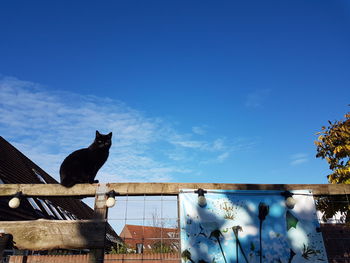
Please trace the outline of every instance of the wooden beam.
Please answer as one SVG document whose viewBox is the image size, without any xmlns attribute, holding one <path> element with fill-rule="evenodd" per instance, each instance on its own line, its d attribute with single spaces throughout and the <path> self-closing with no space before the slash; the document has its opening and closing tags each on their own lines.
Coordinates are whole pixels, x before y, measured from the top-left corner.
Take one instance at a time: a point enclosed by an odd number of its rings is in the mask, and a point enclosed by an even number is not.
<svg viewBox="0 0 350 263">
<path fill-rule="evenodd" d="M 31 196 L 44 197 L 50 196 L 61 197 L 69 196 L 86 197 L 91 197 L 95 196 L 97 184 L 79 184 L 74 186 L 70 188 L 65 187 L 59 184 L 0 184 L 0 196 L 11 196 L 21 191 L 25 195 L 29 197 Z"/>
<path fill-rule="evenodd" d="M 103 220 L 108 218 L 108 209 L 106 205 L 106 203 L 107 197 L 105 193 L 109 190 L 106 184 L 98 184 L 96 191 L 94 210 L 94 214 L 93 218 L 97 220 Z M 104 261 L 105 244 L 103 247 L 99 248 L 95 248 L 91 250 L 90 255 L 89 263 L 103 263 Z M 106 225 L 105 228 L 98 234 L 103 236 L 104 238 L 106 235 Z"/>
<path fill-rule="evenodd" d="M 104 246 L 104 237 L 103 233 L 106 224 L 106 220 L 52 220 L 38 219 L 40 220 L 26 221 L 1 221 L 0 228 L 1 233 L 11 234 L 13 236 L 14 246 L 19 249 L 34 250 L 70 249 L 101 248 Z"/>
<path fill-rule="evenodd" d="M 121 195 L 177 195 L 181 189 L 196 189 L 200 188 L 207 189 L 238 190 L 297 190 L 308 189 L 312 190 L 315 195 L 329 194 L 333 195 L 340 194 L 350 194 L 350 185 L 340 184 L 232 184 L 210 183 L 112 183 L 107 184 L 108 190 L 114 190 Z M 49 196 L 62 197 L 67 196 L 94 197 L 96 194 L 96 190 L 97 184 L 79 184 L 69 188 L 64 187 L 58 184 L 0 184 L 0 196 L 12 196 L 21 190 L 24 195 L 29 196 L 47 197 Z"/>
<path fill-rule="evenodd" d="M 232 184 L 210 183 L 124 183 L 120 184 L 116 183 L 109 184 L 109 189 L 116 191 L 121 195 L 144 195 L 142 194 L 151 195 L 177 195 L 181 189 L 196 189 L 200 188 L 205 189 L 220 190 L 279 190 L 283 191 L 288 190 L 304 190 L 302 189 L 312 190 L 315 195 L 330 194 L 350 194 L 350 185 L 318 184 L 248 184 Z"/>
</svg>

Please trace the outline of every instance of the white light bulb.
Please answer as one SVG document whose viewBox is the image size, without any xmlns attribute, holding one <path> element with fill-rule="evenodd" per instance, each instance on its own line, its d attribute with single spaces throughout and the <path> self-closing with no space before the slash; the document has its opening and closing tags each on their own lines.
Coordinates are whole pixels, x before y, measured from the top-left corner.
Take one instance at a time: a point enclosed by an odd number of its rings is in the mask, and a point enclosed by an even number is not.
<svg viewBox="0 0 350 263">
<path fill-rule="evenodd" d="M 19 207 L 20 203 L 20 199 L 17 197 L 13 197 L 9 202 L 9 204 L 8 202 L 9 207 L 14 209 Z"/>
<path fill-rule="evenodd" d="M 285 203 L 287 208 L 289 209 L 293 209 L 296 203 L 296 201 L 293 197 L 289 196 L 291 197 L 286 198 Z"/>
<path fill-rule="evenodd" d="M 114 197 L 108 197 L 108 199 L 106 201 L 106 206 L 109 208 L 113 207 L 115 205 L 116 201 Z"/>
<path fill-rule="evenodd" d="M 205 196 L 198 196 L 198 205 L 201 207 L 205 207 L 207 203 L 206 200 Z"/>
</svg>

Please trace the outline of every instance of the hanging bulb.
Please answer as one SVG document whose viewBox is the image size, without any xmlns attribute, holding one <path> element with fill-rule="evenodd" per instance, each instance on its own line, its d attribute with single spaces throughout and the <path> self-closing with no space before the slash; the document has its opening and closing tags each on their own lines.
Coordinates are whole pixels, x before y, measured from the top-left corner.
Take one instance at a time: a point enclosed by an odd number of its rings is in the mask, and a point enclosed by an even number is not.
<svg viewBox="0 0 350 263">
<path fill-rule="evenodd" d="M 15 196 L 11 199 L 10 198 L 9 204 L 8 202 L 9 207 L 14 209 L 19 207 L 20 205 L 20 200 L 21 202 L 20 198 L 22 194 L 22 192 L 17 192 Z"/>
<path fill-rule="evenodd" d="M 284 192 L 280 194 L 285 197 L 285 204 L 288 209 L 293 209 L 296 203 L 296 201 L 293 197 L 293 194 L 291 192 L 287 191 Z"/>
<path fill-rule="evenodd" d="M 207 204 L 207 202 L 204 194 L 208 192 L 200 188 L 196 191 L 194 192 L 197 193 L 198 193 L 198 205 L 201 207 L 205 207 Z"/>
<path fill-rule="evenodd" d="M 205 196 L 198 196 L 198 205 L 201 207 L 205 207 L 207 203 L 206 200 Z"/>
<path fill-rule="evenodd" d="M 109 208 L 113 207 L 115 205 L 116 201 L 114 197 L 109 197 L 106 201 L 106 206 Z"/>
<path fill-rule="evenodd" d="M 289 197 L 287 197 L 285 201 L 286 207 L 290 209 L 293 209 L 296 203 L 296 200 L 291 196 Z"/>
<path fill-rule="evenodd" d="M 115 205 L 116 201 L 115 199 L 116 193 L 113 189 L 112 191 L 110 191 L 107 195 L 108 197 L 106 201 L 106 206 L 109 208 L 113 207 Z"/>
</svg>

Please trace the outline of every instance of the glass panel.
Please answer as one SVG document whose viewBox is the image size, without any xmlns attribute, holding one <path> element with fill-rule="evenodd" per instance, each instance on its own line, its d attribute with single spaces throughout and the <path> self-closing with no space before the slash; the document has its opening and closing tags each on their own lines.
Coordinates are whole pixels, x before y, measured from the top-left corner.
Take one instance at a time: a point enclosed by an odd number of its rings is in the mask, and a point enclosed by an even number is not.
<svg viewBox="0 0 350 263">
<path fill-rule="evenodd" d="M 126 253 L 179 253 L 180 245 L 178 223 L 178 207 L 177 196 L 126 196 L 122 197 L 117 197 L 116 205 L 108 210 L 108 222 L 124 241 L 123 251 L 129 251 Z"/>
<path fill-rule="evenodd" d="M 28 198 L 27 199 L 31 205 L 35 210 L 38 210 L 42 212 L 41 208 L 40 208 L 34 199 L 35 198 L 30 198 L 32 197 Z"/>
<path fill-rule="evenodd" d="M 47 203 L 50 208 L 54 213 L 58 219 L 63 220 L 63 218 L 59 213 L 52 203 L 50 201 L 46 200 L 44 201 Z"/>
<path fill-rule="evenodd" d="M 38 200 L 41 204 L 49 216 L 55 217 L 55 216 L 48 206 L 43 200 L 39 199 Z"/>
<path fill-rule="evenodd" d="M 39 180 L 43 183 L 47 184 L 47 183 L 43 177 L 41 176 L 39 172 L 34 169 L 32 169 L 35 174 Z"/>
</svg>

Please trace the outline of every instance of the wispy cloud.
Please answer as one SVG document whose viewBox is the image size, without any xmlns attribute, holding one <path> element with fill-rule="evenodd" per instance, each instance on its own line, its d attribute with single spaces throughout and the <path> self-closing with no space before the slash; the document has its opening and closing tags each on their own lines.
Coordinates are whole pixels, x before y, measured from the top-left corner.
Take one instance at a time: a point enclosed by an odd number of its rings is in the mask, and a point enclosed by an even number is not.
<svg viewBox="0 0 350 263">
<path fill-rule="evenodd" d="M 223 139 L 216 139 L 213 143 L 212 147 L 213 147 L 214 150 L 218 150 L 219 151 L 224 149 L 225 147 L 225 143 Z"/>
<path fill-rule="evenodd" d="M 206 131 L 204 127 L 197 126 L 193 126 L 195 127 L 192 127 L 192 132 L 195 134 L 202 135 L 206 134 Z"/>
<path fill-rule="evenodd" d="M 207 147 L 206 142 L 202 141 L 188 140 L 175 140 L 171 141 L 172 144 L 187 148 L 198 149 L 203 149 Z"/>
<path fill-rule="evenodd" d="M 299 165 L 305 163 L 309 161 L 308 155 L 304 153 L 296 153 L 298 154 L 294 154 L 290 156 L 291 162 L 290 160 L 290 165 L 294 166 Z"/>
<path fill-rule="evenodd" d="M 229 152 L 225 152 L 221 154 L 217 157 L 217 161 L 219 162 L 223 162 L 229 157 L 230 153 Z"/>
<path fill-rule="evenodd" d="M 249 108 L 259 108 L 263 107 L 264 104 L 270 95 L 271 91 L 270 89 L 263 89 L 261 90 L 257 90 L 252 92 L 248 94 L 245 102 L 245 106 Z"/>
<path fill-rule="evenodd" d="M 204 128 L 193 127 L 191 134 L 184 134 L 173 128 L 172 123 L 167 123 L 159 117 L 149 117 L 119 101 L 92 96 L 84 96 L 68 92 L 53 91 L 34 83 L 11 78 L 0 78 L 0 135 L 12 143 L 30 158 L 57 179 L 59 179 L 58 172 L 60 164 L 65 157 L 74 150 L 89 146 L 94 138 L 95 129 L 105 134 L 113 130 L 113 143 L 108 160 L 99 173 L 98 179 L 104 182 L 137 181 L 171 181 L 179 174 L 199 173 L 197 164 L 213 161 L 223 162 L 229 158 L 231 152 L 240 147 L 249 147 L 249 143 L 233 143 L 223 137 L 209 139 L 205 134 Z"/>
</svg>

